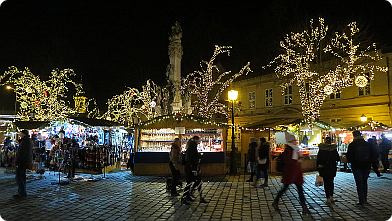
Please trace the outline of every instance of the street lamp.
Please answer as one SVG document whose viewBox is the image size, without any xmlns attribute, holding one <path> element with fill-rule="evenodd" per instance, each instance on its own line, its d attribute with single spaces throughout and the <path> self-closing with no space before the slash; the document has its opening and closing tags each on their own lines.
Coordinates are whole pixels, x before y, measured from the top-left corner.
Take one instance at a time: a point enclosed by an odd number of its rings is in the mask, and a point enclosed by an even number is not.
<svg viewBox="0 0 392 221">
<path fill-rule="evenodd" d="M 15 94 L 15 101 L 14 106 L 15 116 L 17 113 L 17 95 L 14 88 L 12 86 L 8 85 L 6 87 L 7 90 L 14 90 Z"/>
<path fill-rule="evenodd" d="M 234 104 L 237 99 L 238 95 L 238 91 L 234 90 L 230 90 L 228 93 L 228 97 L 229 99 L 232 103 L 232 138 L 231 136 L 232 141 L 230 157 L 230 172 L 231 174 L 235 174 L 237 173 L 237 169 L 235 155 L 236 151 L 235 144 L 235 134 L 234 115 Z"/>
</svg>

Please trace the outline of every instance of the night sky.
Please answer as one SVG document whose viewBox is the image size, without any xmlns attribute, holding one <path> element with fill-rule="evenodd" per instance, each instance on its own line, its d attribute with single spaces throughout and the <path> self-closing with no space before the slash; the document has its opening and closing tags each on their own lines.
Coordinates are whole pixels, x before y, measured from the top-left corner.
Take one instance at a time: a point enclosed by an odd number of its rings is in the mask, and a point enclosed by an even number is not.
<svg viewBox="0 0 392 221">
<path fill-rule="evenodd" d="M 15 1 L 7 0 L 0 6 L 0 73 L 6 71 L 9 66 L 16 66 L 21 69 L 27 66 L 35 74 L 46 80 L 53 68 L 73 68 L 77 76 L 77 81 L 82 80 L 87 96 L 96 98 L 101 110 L 105 110 L 107 100 L 113 96 L 122 93 L 128 86 L 140 89 L 147 79 L 151 79 L 158 84 L 164 85 L 166 68 L 169 63 L 168 50 L 168 37 L 172 26 L 178 20 L 183 28 L 182 46 L 183 44 L 182 76 L 199 69 L 199 61 L 211 59 L 215 45 L 233 46 L 230 57 L 222 54 L 216 61 L 227 71 L 238 72 L 247 62 L 251 62 L 252 76 L 263 74 L 261 66 L 266 64 L 279 53 L 279 42 L 286 33 L 299 30 L 312 18 L 324 17 L 326 22 L 331 28 L 344 26 L 352 21 L 357 21 L 360 29 L 366 33 L 384 52 L 390 52 L 392 44 L 392 9 L 389 2 L 378 0 L 339 0 L 257 1 L 263 5 L 246 2 L 229 4 L 202 4 L 197 1 L 193 3 L 148 3 L 148 1 L 110 0 L 105 5 L 102 1 L 68 0 Z M 2 87 L 0 91 L 0 110 L 13 108 L 14 95 Z"/>
</svg>

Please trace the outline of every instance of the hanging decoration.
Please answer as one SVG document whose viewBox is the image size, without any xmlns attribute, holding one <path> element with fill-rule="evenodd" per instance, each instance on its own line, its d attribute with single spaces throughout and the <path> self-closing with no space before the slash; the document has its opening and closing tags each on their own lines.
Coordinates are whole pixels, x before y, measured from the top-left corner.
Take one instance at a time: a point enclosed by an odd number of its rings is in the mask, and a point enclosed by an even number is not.
<svg viewBox="0 0 392 221">
<path fill-rule="evenodd" d="M 365 88 L 368 83 L 368 78 L 367 80 L 366 76 L 364 76 L 360 75 L 362 76 L 357 76 L 355 80 L 355 85 L 362 88 L 363 88 L 364 86 Z"/>
<path fill-rule="evenodd" d="M 223 114 L 227 119 L 228 115 L 228 110 L 226 106 L 218 101 L 223 93 L 233 80 L 243 75 L 247 75 L 251 71 L 249 62 L 236 74 L 232 75 L 230 71 L 219 74 L 219 69 L 214 63 L 217 56 L 223 53 L 227 53 L 229 57 L 231 46 L 221 46 L 215 45 L 215 50 L 212 58 L 208 61 L 202 61 L 200 65 L 202 70 L 191 73 L 182 79 L 181 92 L 184 97 L 191 97 L 188 95 L 196 95 L 197 100 L 193 103 L 195 107 L 195 114 L 202 117 L 208 118 L 212 118 L 214 114 Z M 213 75 L 217 73 L 217 77 Z"/>
<path fill-rule="evenodd" d="M 361 43 L 357 43 L 356 35 L 359 31 L 355 22 L 349 23 L 341 33 L 335 32 L 331 38 L 327 38 L 328 30 L 328 26 L 324 24 L 324 19 L 320 17 L 317 24 L 311 19 L 309 28 L 301 32 L 287 34 L 280 43 L 285 52 L 279 55 L 264 68 L 275 66 L 274 70 L 278 78 L 282 81 L 281 86 L 283 94 L 287 87 L 294 84 L 298 86 L 301 104 L 302 112 L 305 122 L 312 127 L 313 123 L 320 115 L 319 111 L 325 99 L 329 94 L 338 92 L 347 87 L 352 86 L 359 76 L 369 73 L 369 80 L 372 80 L 375 72 L 386 72 L 387 68 L 376 65 L 374 62 L 381 59 L 381 57 L 376 49 L 376 43 L 364 48 Z M 360 77 L 357 86 L 363 86 L 366 80 Z"/>
</svg>

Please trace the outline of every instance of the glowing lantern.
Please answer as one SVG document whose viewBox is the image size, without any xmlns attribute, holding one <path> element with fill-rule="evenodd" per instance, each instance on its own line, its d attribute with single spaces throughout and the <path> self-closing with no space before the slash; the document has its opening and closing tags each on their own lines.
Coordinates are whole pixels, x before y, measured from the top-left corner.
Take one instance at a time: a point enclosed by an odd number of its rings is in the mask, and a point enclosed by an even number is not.
<svg viewBox="0 0 392 221">
<path fill-rule="evenodd" d="M 362 88 L 366 86 L 368 82 L 368 78 L 367 80 L 366 76 L 358 76 L 355 80 L 355 85 L 359 87 L 363 87 Z"/>
</svg>

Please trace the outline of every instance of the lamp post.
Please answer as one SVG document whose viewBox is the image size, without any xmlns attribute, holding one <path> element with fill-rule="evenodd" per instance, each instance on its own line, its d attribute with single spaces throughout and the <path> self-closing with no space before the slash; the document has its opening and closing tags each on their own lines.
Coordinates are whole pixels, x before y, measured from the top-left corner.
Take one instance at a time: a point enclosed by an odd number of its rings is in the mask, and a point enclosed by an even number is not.
<svg viewBox="0 0 392 221">
<path fill-rule="evenodd" d="M 7 90 L 14 90 L 15 94 L 15 101 L 14 106 L 15 116 L 17 113 L 17 95 L 14 88 L 12 86 L 8 85 L 6 87 Z"/>
<path fill-rule="evenodd" d="M 366 122 L 367 120 L 367 118 L 363 113 L 360 118 L 360 119 L 362 122 Z"/>
<path fill-rule="evenodd" d="M 232 100 L 232 138 L 231 136 L 232 141 L 230 157 L 230 173 L 232 174 L 236 174 L 237 172 L 237 168 L 235 156 L 236 151 L 235 142 L 235 133 L 234 114 L 234 103 L 238 96 L 238 91 L 234 90 L 230 90 L 228 93 L 228 97 L 231 102 Z"/>
</svg>

